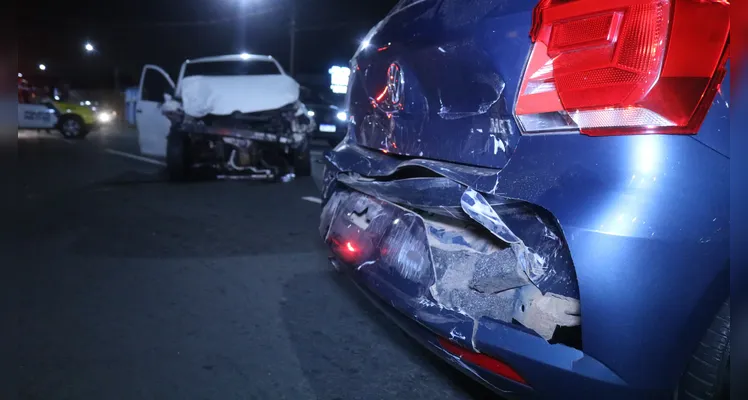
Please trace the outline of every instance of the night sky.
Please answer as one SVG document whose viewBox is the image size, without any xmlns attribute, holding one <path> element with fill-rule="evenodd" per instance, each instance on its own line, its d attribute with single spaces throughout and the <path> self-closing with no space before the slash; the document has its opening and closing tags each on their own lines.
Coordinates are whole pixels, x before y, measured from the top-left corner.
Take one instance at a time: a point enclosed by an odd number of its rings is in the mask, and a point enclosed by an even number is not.
<svg viewBox="0 0 748 400">
<path fill-rule="evenodd" d="M 93 1 L 34 1 L 18 3 L 18 69 L 28 77 L 38 76 L 37 64 L 43 63 L 49 68 L 43 74 L 50 78 L 63 78 L 76 86 L 99 87 L 113 87 L 115 67 L 119 72 L 121 86 L 136 84 L 141 66 L 146 63 L 160 65 L 173 75 L 177 74 L 179 66 L 184 59 L 246 51 L 253 53 L 273 55 L 287 68 L 289 57 L 289 29 L 291 0 L 124 0 L 116 2 Z M 296 73 L 325 73 L 331 65 L 347 62 L 368 30 L 396 4 L 398 0 L 294 0 L 297 5 Z M 95 54 L 86 54 L 83 45 L 88 40 L 96 46 Z"/>
</svg>

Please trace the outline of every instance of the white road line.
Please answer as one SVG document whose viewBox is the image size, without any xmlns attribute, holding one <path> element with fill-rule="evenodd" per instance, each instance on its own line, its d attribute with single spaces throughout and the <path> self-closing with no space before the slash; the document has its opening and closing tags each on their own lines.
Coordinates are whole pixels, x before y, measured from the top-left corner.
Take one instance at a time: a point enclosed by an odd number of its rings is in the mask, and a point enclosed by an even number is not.
<svg viewBox="0 0 748 400">
<path fill-rule="evenodd" d="M 302 200 L 318 204 L 322 204 L 322 199 L 316 197 L 306 196 L 307 197 L 302 197 Z"/>
<path fill-rule="evenodd" d="M 123 157 L 148 163 L 155 165 L 162 166 L 166 166 L 166 163 L 161 161 L 141 156 L 129 153 L 119 151 L 111 149 L 105 149 L 105 152 Z"/>
</svg>

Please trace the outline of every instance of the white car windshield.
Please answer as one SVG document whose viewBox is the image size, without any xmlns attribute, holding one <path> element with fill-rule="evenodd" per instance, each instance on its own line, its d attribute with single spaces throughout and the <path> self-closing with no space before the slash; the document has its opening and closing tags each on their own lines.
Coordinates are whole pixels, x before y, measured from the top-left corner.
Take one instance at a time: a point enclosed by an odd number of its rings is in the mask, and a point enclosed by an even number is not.
<svg viewBox="0 0 748 400">
<path fill-rule="evenodd" d="M 184 77 L 193 76 L 241 76 L 264 75 L 281 75 L 281 72 L 275 63 L 271 61 L 257 60 L 259 61 L 231 61 L 209 62 L 201 62 L 188 64 L 185 70 Z"/>
</svg>

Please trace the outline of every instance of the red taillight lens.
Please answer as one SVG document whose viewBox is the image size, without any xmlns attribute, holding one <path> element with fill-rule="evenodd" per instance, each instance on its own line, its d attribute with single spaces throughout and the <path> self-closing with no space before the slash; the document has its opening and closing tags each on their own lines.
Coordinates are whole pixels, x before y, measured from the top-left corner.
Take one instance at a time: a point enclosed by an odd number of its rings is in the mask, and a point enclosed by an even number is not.
<svg viewBox="0 0 748 400">
<path fill-rule="evenodd" d="M 730 24 L 728 2 L 720 0 L 542 0 L 533 13 L 533 27 L 530 33 L 534 44 L 521 86 L 516 107 L 517 118 L 525 134 L 578 129 L 587 135 L 603 135 L 653 133 L 697 133 L 723 77 L 728 54 Z"/>
</svg>

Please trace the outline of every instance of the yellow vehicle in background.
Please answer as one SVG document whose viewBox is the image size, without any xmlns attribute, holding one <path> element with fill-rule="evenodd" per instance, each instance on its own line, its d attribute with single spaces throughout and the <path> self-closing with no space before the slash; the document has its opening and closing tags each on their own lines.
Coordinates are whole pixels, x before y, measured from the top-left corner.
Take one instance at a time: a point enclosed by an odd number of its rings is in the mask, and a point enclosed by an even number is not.
<svg viewBox="0 0 748 400">
<path fill-rule="evenodd" d="M 59 130 L 65 138 L 83 138 L 100 124 L 109 124 L 116 115 L 113 111 L 100 110 L 90 101 L 77 101 L 69 99 L 62 101 L 59 96 L 50 97 L 40 95 L 24 80 L 19 78 L 18 87 L 18 129 Z"/>
</svg>

